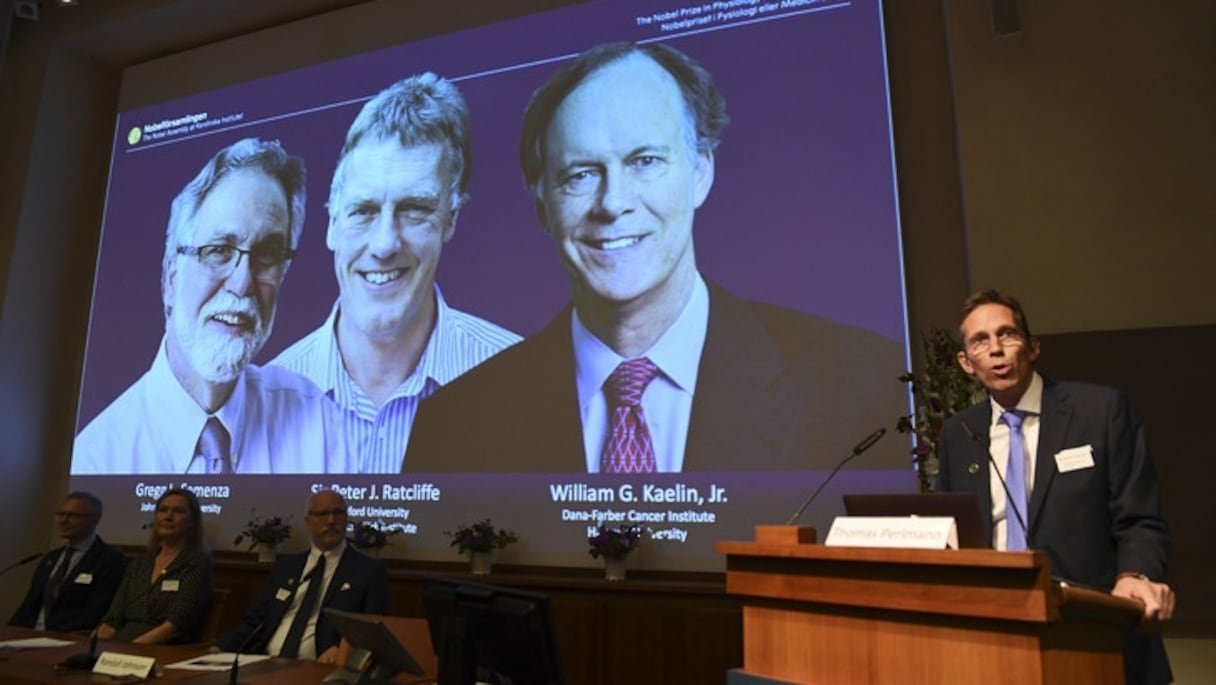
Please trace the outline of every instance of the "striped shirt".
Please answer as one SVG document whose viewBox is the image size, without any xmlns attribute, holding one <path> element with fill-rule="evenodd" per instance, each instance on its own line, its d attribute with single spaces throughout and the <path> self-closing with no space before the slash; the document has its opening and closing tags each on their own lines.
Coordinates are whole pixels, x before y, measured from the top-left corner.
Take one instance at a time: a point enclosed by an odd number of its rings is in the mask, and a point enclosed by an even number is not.
<svg viewBox="0 0 1216 685">
<path fill-rule="evenodd" d="M 345 369 L 338 346 L 335 329 L 340 302 L 336 303 L 324 324 L 286 349 L 271 362 L 309 378 L 341 408 L 347 438 L 361 473 L 400 473 L 413 422 L 420 401 L 503 349 L 519 341 L 520 336 L 485 320 L 449 307 L 435 284 L 436 322 L 417 367 L 382 406 L 378 407 L 353 380 Z"/>
</svg>

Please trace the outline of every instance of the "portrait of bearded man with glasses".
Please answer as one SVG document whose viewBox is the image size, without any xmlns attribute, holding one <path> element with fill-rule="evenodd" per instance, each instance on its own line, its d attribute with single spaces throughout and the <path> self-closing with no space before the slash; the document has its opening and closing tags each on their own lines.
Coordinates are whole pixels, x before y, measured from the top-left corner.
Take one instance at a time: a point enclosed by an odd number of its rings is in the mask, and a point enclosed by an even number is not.
<svg viewBox="0 0 1216 685">
<path fill-rule="evenodd" d="M 271 334 L 279 290 L 298 245 L 304 222 L 305 170 L 302 159 L 288 155 L 278 142 L 244 138 L 217 152 L 171 203 L 162 268 L 162 297 L 166 329 L 150 369 L 97 416 L 76 437 L 71 472 L 77 474 L 172 473 L 176 474 L 281 473 L 344 473 L 354 470 L 335 405 L 307 379 L 278 367 L 260 367 L 252 362 Z"/>
</svg>

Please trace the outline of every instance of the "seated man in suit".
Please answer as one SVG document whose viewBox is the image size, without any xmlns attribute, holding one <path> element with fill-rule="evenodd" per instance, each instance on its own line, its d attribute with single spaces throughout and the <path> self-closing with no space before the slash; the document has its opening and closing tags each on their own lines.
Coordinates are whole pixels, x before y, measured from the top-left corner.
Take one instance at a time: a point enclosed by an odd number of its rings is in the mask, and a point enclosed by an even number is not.
<svg viewBox="0 0 1216 685">
<path fill-rule="evenodd" d="M 64 632 L 94 629 L 107 610 L 123 575 L 126 559 L 121 551 L 105 543 L 95 531 L 103 512 L 102 501 L 92 494 L 85 492 L 70 492 L 55 513 L 56 533 L 66 541 L 65 545 L 46 554 L 39 563 L 26 596 L 10 620 L 9 625 Z"/>
<path fill-rule="evenodd" d="M 354 612 L 384 614 L 388 612 L 388 586 L 386 569 L 382 562 L 368 557 L 346 544 L 347 503 L 337 492 L 323 490 L 310 497 L 305 521 L 313 542 L 309 551 L 278 557 L 257 600 L 238 626 L 219 636 L 215 644 L 221 650 L 271 654 L 287 658 L 315 659 L 322 663 L 335 663 L 340 637 L 321 609 L 327 607 Z"/>
<path fill-rule="evenodd" d="M 1124 394 L 1110 387 L 1049 380 L 1034 371 L 1041 345 L 1031 334 L 1026 315 L 1015 298 L 993 289 L 974 293 L 963 305 L 960 330 L 963 349 L 956 354 L 960 366 L 983 383 L 991 398 L 960 412 L 944 423 L 938 447 L 940 463 L 939 490 L 976 492 L 996 550 L 1040 549 L 1049 555 L 1052 573 L 1068 581 L 1109 590 L 1113 595 L 1140 600 L 1144 604 L 1143 628 L 1151 628 L 1173 616 L 1175 594 L 1163 581 L 1170 550 L 1168 527 L 1161 517 L 1157 477 L 1142 426 Z M 1127 683 L 1159 684 L 1172 681 L 1160 633 L 1128 630 L 1123 641 Z"/>
<path fill-rule="evenodd" d="M 724 101 L 706 70 L 684 54 L 662 44 L 611 43 L 594 47 L 564 65 L 534 94 L 525 113 L 520 146 L 522 168 L 544 230 L 550 235 L 570 283 L 572 300 L 542 331 L 499 353 L 422 402 L 403 468 L 404 472 L 485 471 L 618 473 L 670 473 L 723 470 L 789 470 L 831 466 L 812 457 L 839 454 L 878 425 L 904 412 L 906 400 L 896 382 L 904 362 L 900 344 L 878 334 L 779 306 L 743 301 L 703 276 L 696 260 L 694 215 L 708 197 L 715 178 L 715 151 L 727 119 Z M 876 467 L 907 468 L 906 452 L 893 448 L 867 463 Z"/>
</svg>

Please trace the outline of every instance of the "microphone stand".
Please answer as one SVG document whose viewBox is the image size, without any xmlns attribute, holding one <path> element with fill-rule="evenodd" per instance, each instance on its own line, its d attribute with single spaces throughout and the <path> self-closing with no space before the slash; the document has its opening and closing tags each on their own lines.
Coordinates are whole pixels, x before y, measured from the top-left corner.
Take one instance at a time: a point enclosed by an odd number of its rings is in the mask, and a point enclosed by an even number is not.
<svg viewBox="0 0 1216 685">
<path fill-rule="evenodd" d="M 87 652 L 72 654 L 54 666 L 54 670 L 58 671 L 91 670 L 95 664 L 98 658 L 97 650 L 99 626 L 94 628 L 90 635 L 89 646 Z"/>
<path fill-rule="evenodd" d="M 1016 504 L 1006 481 L 991 454 L 991 450 L 985 447 L 985 451 L 987 455 L 992 471 L 997 477 L 1006 496 L 1006 508 L 1012 510 L 1022 529 L 1027 534 L 1027 546 L 1029 549 L 1029 530 L 1026 524 L 1026 521 Z M 965 420 L 960 419 L 961 425 L 971 440 L 978 442 L 982 442 L 980 437 L 968 424 Z"/>
<path fill-rule="evenodd" d="M 801 505 L 786 522 L 786 526 L 792 525 L 804 512 L 807 507 L 815 500 L 820 493 L 846 463 L 867 450 L 881 438 L 886 432 L 886 428 L 880 428 L 855 446 L 849 454 L 842 460 L 838 464 L 811 494 L 805 499 Z"/>
<path fill-rule="evenodd" d="M 12 570 L 25 565 L 44 555 L 44 552 L 37 552 L 26 556 L 12 563 L 0 570 L 0 577 Z"/>
<path fill-rule="evenodd" d="M 235 653 L 230 671 L 229 685 L 239 685 L 238 681 L 239 673 L 239 658 L 244 649 L 250 645 L 255 637 L 262 631 L 266 624 L 264 622 L 257 625 L 254 629 L 240 644 Z"/>
</svg>

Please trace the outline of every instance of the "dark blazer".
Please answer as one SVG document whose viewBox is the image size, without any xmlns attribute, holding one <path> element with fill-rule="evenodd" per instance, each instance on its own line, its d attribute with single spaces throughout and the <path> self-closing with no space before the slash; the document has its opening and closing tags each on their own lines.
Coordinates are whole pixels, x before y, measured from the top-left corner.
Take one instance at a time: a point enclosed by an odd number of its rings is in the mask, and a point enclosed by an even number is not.
<svg viewBox="0 0 1216 685">
<path fill-rule="evenodd" d="M 1139 572 L 1159 581 L 1164 578 L 1171 544 L 1167 526 L 1160 513 L 1158 480 L 1140 420 L 1124 394 L 1110 387 L 1045 380 L 1033 490 L 1028 507 L 1029 547 L 1047 552 L 1054 575 L 1076 583 L 1111 590 L 1119 572 Z M 988 429 L 991 422 L 991 404 L 987 401 L 970 407 L 944 423 L 939 444 L 940 472 L 938 484 L 942 491 L 975 491 L 991 542 L 992 514 Z M 1169 683 L 1169 670 L 1159 633 L 1136 637 L 1129 632 L 1125 652 L 1130 682 Z M 1094 466 L 1060 473 L 1054 456 L 1063 449 L 1091 445 Z"/>
<path fill-rule="evenodd" d="M 877 334 L 777 306 L 742 301 L 710 283 L 709 322 L 693 401 L 683 471 L 831 468 L 860 439 L 908 411 L 899 379 L 905 366 L 900 345 Z M 584 446 L 575 379 L 575 360 L 570 331 L 569 305 L 540 332 L 490 358 L 422 402 L 411 434 L 403 472 L 466 472 L 479 471 L 558 472 L 585 471 Z M 891 441 L 857 463 L 858 468 L 909 468 L 907 448 Z"/>
<path fill-rule="evenodd" d="M 301 578 L 309 554 L 305 552 L 280 556 L 272 567 L 256 601 L 237 626 L 219 636 L 215 644 L 223 650 L 231 652 L 239 650 L 248 653 L 265 653 L 270 639 L 278 628 L 291 605 L 296 585 Z M 348 545 L 344 551 L 323 598 L 321 606 L 359 613 L 387 614 L 389 610 L 387 573 L 385 565 L 379 560 L 368 557 Z M 341 637 L 322 611 L 318 619 L 316 630 L 316 653 L 320 654 L 330 647 L 338 644 Z M 275 597 L 281 590 L 287 593 L 282 599 Z"/>
<path fill-rule="evenodd" d="M 92 544 L 76 563 L 62 585 L 56 599 L 49 609 L 45 624 L 47 630 L 65 632 L 93 629 L 105 614 L 121 581 L 126 564 L 126 558 L 121 551 L 107 544 L 98 535 Z M 34 627 L 41 607 L 43 594 L 52 570 L 64 548 L 60 547 L 43 556 L 36 570 L 25 598 L 9 621 L 12 626 Z"/>
</svg>

